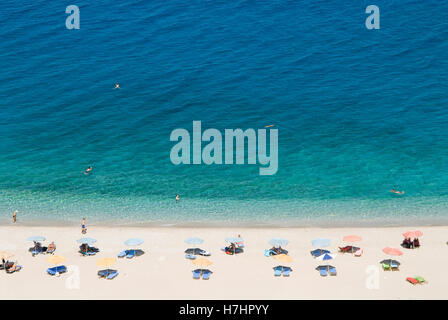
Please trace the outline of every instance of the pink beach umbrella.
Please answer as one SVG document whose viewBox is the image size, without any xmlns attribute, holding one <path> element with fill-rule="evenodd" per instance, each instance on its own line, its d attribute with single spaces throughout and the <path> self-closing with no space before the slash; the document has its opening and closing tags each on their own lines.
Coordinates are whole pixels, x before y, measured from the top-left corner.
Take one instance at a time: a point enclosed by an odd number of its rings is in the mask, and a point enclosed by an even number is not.
<svg viewBox="0 0 448 320">
<path fill-rule="evenodd" d="M 362 238 L 360 236 L 354 235 L 343 236 L 343 241 L 348 242 L 358 242 L 362 240 Z"/>
<path fill-rule="evenodd" d="M 382 249 L 383 252 L 391 256 L 400 256 L 404 253 L 403 252 L 396 248 L 386 247 Z"/>
<path fill-rule="evenodd" d="M 422 236 L 424 234 L 421 231 L 417 230 L 415 231 L 408 231 L 402 234 L 406 238 L 418 238 Z"/>
</svg>

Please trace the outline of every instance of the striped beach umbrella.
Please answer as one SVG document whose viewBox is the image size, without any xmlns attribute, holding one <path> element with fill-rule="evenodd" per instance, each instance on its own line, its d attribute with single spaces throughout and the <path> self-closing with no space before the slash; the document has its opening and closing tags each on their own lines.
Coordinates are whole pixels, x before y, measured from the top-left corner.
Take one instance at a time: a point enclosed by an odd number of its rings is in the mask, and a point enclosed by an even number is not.
<svg viewBox="0 0 448 320">
<path fill-rule="evenodd" d="M 323 254 L 315 258 L 318 260 L 321 261 L 326 261 L 334 259 L 336 256 L 336 254 L 326 253 Z"/>
</svg>

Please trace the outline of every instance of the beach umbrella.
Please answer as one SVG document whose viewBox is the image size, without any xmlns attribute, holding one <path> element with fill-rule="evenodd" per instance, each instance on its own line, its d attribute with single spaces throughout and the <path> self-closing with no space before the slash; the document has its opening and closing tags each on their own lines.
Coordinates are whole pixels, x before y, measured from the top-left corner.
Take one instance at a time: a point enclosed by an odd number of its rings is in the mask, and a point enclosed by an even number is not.
<svg viewBox="0 0 448 320">
<path fill-rule="evenodd" d="M 129 246 L 136 246 L 141 245 L 144 241 L 140 238 L 131 238 L 127 240 L 123 243 L 126 245 Z"/>
<path fill-rule="evenodd" d="M 399 249 L 388 247 L 386 247 L 382 249 L 383 252 L 391 256 L 399 256 L 403 254 Z"/>
<path fill-rule="evenodd" d="M 292 263 L 293 261 L 293 260 L 290 256 L 283 254 L 278 254 L 280 255 L 275 255 L 274 258 L 275 259 L 280 262 L 285 263 Z"/>
<path fill-rule="evenodd" d="M 205 258 L 198 258 L 194 260 L 192 260 L 192 262 L 195 266 L 202 267 L 207 267 L 211 265 L 212 263 L 211 261 Z"/>
<path fill-rule="evenodd" d="M 8 260 L 10 258 L 14 256 L 14 254 L 8 251 L 1 251 L 0 254 L 0 259 Z"/>
<path fill-rule="evenodd" d="M 197 245 L 201 244 L 205 241 L 204 240 L 196 237 L 191 237 L 187 239 L 184 242 L 188 244 Z"/>
<path fill-rule="evenodd" d="M 45 237 L 41 236 L 31 236 L 26 239 L 29 241 L 45 241 L 46 239 Z"/>
<path fill-rule="evenodd" d="M 115 264 L 116 260 L 115 258 L 102 258 L 98 260 L 97 260 L 96 264 L 97 266 L 107 268 Z"/>
<path fill-rule="evenodd" d="M 313 257 L 317 257 L 321 255 L 326 253 L 330 253 L 330 251 L 328 250 L 320 249 L 316 249 L 312 251 L 310 251 L 310 252 Z"/>
<path fill-rule="evenodd" d="M 54 255 L 47 257 L 46 261 L 51 264 L 57 265 L 58 264 L 62 263 L 67 259 L 63 256 L 59 255 Z"/>
<path fill-rule="evenodd" d="M 91 238 L 82 238 L 76 241 L 81 244 L 87 244 L 89 245 L 94 243 L 98 240 Z"/>
<path fill-rule="evenodd" d="M 242 238 L 238 237 L 229 237 L 224 240 L 227 242 L 236 244 L 237 243 L 245 241 Z"/>
<path fill-rule="evenodd" d="M 382 249 L 383 252 L 391 256 L 400 256 L 404 253 L 398 249 L 389 247 L 386 247 Z M 392 259 L 388 259 L 391 261 L 392 261 Z"/>
<path fill-rule="evenodd" d="M 278 247 L 285 246 L 290 242 L 286 239 L 280 238 L 273 238 L 268 242 L 275 247 Z"/>
<path fill-rule="evenodd" d="M 343 241 L 348 242 L 358 242 L 362 240 L 362 238 L 360 236 L 354 235 L 343 236 Z"/>
<path fill-rule="evenodd" d="M 320 261 L 325 261 L 334 259 L 336 256 L 336 254 L 326 253 L 324 254 L 323 254 L 317 257 L 316 259 Z"/>
<path fill-rule="evenodd" d="M 243 242 L 244 241 L 243 238 L 237 237 L 228 237 L 224 240 L 227 242 L 233 244 L 238 244 Z M 234 249 L 234 254 L 236 250 L 236 246 Z"/>
<path fill-rule="evenodd" d="M 424 234 L 421 231 L 417 230 L 415 231 L 408 231 L 402 234 L 406 238 L 418 238 L 422 236 Z"/>
<path fill-rule="evenodd" d="M 331 241 L 329 239 L 323 238 L 318 238 L 313 240 L 312 241 L 312 245 L 316 247 L 326 247 L 330 245 Z"/>
</svg>

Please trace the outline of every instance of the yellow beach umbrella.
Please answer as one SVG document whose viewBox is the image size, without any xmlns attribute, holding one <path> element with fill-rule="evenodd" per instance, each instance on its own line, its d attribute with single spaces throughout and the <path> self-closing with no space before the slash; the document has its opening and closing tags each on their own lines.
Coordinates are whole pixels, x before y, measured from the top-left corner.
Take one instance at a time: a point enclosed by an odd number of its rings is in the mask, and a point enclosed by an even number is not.
<svg viewBox="0 0 448 320">
<path fill-rule="evenodd" d="M 289 256 L 285 254 L 278 254 L 280 255 L 275 255 L 274 258 L 275 259 L 280 262 L 285 263 L 289 263 L 293 262 L 293 259 Z"/>
<path fill-rule="evenodd" d="M 107 268 L 115 264 L 116 260 L 115 258 L 103 258 L 98 260 L 97 261 L 97 266 Z"/>
<path fill-rule="evenodd" d="M 204 258 L 197 258 L 199 259 L 192 260 L 192 261 L 195 266 L 202 267 L 207 267 L 211 265 L 213 263 L 209 260 Z"/>
<path fill-rule="evenodd" d="M 6 260 L 14 256 L 14 254 L 8 251 L 1 251 L 0 254 L 0 259 L 4 259 Z"/>
<path fill-rule="evenodd" d="M 65 262 L 66 258 L 64 256 L 58 255 L 54 255 L 47 257 L 46 261 L 51 264 L 55 264 L 56 265 Z"/>
</svg>

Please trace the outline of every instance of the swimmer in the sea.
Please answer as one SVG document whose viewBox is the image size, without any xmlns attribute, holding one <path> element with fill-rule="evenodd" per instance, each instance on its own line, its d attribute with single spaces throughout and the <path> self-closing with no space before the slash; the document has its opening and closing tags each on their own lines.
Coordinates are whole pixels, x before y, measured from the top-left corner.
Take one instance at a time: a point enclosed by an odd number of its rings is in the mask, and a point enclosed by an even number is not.
<svg viewBox="0 0 448 320">
<path fill-rule="evenodd" d="M 397 194 L 402 195 L 406 192 L 402 191 L 398 191 L 394 189 L 392 189 L 391 192 Z"/>
<path fill-rule="evenodd" d="M 114 90 L 115 89 L 120 89 L 120 86 L 118 82 L 117 84 L 116 82 Z"/>
<path fill-rule="evenodd" d="M 176 199 L 175 197 L 176 201 L 177 202 L 178 202 L 180 198 L 178 194 L 176 194 Z"/>
<path fill-rule="evenodd" d="M 85 171 L 84 173 L 87 174 L 89 174 L 92 170 L 93 169 L 90 165 Z"/>
</svg>

